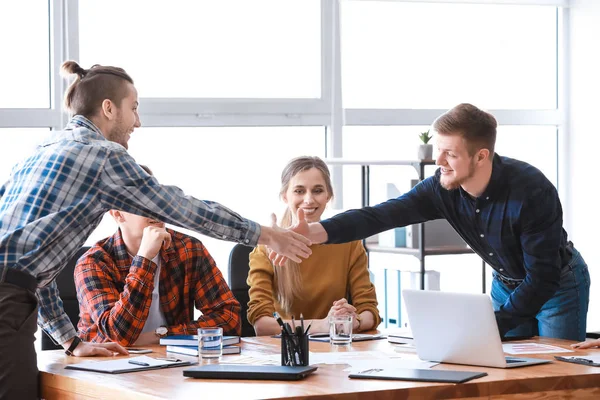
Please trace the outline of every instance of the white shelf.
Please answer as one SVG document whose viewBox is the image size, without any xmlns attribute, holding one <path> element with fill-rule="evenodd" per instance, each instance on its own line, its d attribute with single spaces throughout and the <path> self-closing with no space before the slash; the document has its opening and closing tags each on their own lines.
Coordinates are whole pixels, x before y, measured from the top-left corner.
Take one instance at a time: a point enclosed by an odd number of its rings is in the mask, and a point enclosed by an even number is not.
<svg viewBox="0 0 600 400">
<path fill-rule="evenodd" d="M 424 251 L 424 255 L 446 255 L 467 254 L 471 254 L 475 252 L 471 248 L 462 246 L 439 246 L 435 247 L 426 247 Z M 397 247 L 386 247 L 377 245 L 367 244 L 366 249 L 373 252 L 388 253 L 411 255 L 419 257 L 419 248 Z"/>
<path fill-rule="evenodd" d="M 329 165 L 361 165 L 365 166 L 378 165 L 417 165 L 421 164 L 426 165 L 435 165 L 435 160 L 361 160 L 355 159 L 333 158 L 327 158 L 323 161 Z"/>
</svg>

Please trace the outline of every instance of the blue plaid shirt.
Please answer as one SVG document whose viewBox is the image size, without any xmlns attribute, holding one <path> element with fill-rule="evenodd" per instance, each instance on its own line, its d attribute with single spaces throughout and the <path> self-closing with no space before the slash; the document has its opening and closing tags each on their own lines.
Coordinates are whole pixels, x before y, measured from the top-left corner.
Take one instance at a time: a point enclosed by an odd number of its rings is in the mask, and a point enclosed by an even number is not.
<svg viewBox="0 0 600 400">
<path fill-rule="evenodd" d="M 562 266 L 569 262 L 571 256 L 567 249 L 567 234 L 562 225 L 562 207 L 555 187 L 538 169 L 524 162 L 496 155 L 493 160 L 493 167 L 491 179 L 484 193 L 479 198 L 473 198 L 462 189 L 446 190 L 440 185 L 440 170 L 417 185 L 404 195 L 372 207 L 348 211 L 321 222 L 329 237 L 329 243 L 341 243 L 368 237 L 377 233 L 394 228 L 436 219 L 446 219 L 477 254 L 499 274 L 510 279 L 524 280 L 512 293 L 510 297 L 496 314 L 499 327 L 502 334 L 537 313 L 543 304 L 551 298 L 558 289 Z"/>
<path fill-rule="evenodd" d="M 36 277 L 38 284 L 37 296 L 40 304 L 38 324 L 58 342 L 63 343 L 76 335 L 75 330 L 64 311 L 54 279 L 99 223 L 107 210 L 116 209 L 153 218 L 190 229 L 209 236 L 255 246 L 260 235 L 260 226 L 215 202 L 203 201 L 187 196 L 178 187 L 161 185 L 143 170 L 121 145 L 107 140 L 92 122 L 82 116 L 75 116 L 63 131 L 56 132 L 29 157 L 14 167 L 8 181 L 0 189 L 0 275 L 4 268 L 15 268 Z"/>
</svg>

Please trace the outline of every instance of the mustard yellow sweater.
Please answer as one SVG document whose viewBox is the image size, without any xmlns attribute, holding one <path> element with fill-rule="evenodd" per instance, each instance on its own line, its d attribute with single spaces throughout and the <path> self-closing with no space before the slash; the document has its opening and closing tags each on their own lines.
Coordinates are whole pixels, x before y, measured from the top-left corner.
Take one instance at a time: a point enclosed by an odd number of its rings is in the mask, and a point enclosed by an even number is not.
<svg viewBox="0 0 600 400">
<path fill-rule="evenodd" d="M 311 245 L 312 255 L 300 263 L 301 289 L 301 298 L 294 299 L 290 314 L 283 312 L 275 294 L 274 270 L 264 246 L 257 246 L 250 255 L 250 269 L 247 282 L 250 287 L 249 295 L 248 321 L 254 325 L 257 319 L 263 316 L 272 316 L 275 310 L 285 319 L 289 319 L 293 314 L 297 319 L 302 312 L 304 319 L 321 319 L 326 317 L 335 300 L 346 298 L 349 293 L 352 299 L 352 303 L 359 314 L 366 310 L 370 311 L 374 316 L 376 328 L 380 322 L 374 285 L 370 281 L 367 266 L 367 256 L 364 248 L 360 240 L 348 243 L 341 244 Z"/>
</svg>

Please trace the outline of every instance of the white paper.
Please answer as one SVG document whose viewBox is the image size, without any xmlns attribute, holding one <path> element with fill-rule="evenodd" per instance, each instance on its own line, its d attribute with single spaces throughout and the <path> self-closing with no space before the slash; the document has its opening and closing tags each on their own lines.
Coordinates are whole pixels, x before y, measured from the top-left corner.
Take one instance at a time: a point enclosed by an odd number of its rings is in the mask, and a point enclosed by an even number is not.
<svg viewBox="0 0 600 400">
<path fill-rule="evenodd" d="M 281 355 L 277 354 L 278 355 L 266 355 L 256 356 L 240 355 L 236 356 L 234 355 L 223 358 L 219 361 L 219 364 L 236 364 L 259 365 L 281 365 Z"/>
<path fill-rule="evenodd" d="M 405 368 L 420 369 L 431 368 L 439 363 L 423 361 L 413 354 L 399 354 L 395 352 L 373 351 L 350 351 L 348 352 L 314 353 L 310 353 L 310 364 L 346 364 L 351 366 L 345 370 L 355 372 L 373 368 Z"/>
<path fill-rule="evenodd" d="M 417 359 L 411 359 L 402 357 L 404 358 L 393 358 L 382 360 L 383 359 L 375 360 L 354 360 L 350 362 L 351 367 L 344 370 L 352 373 L 356 373 L 370 369 L 375 368 L 387 370 L 404 369 L 427 369 L 439 364 L 440 363 L 424 361 Z"/>
<path fill-rule="evenodd" d="M 396 353 L 388 353 L 381 351 L 342 351 L 340 352 L 310 353 L 310 364 L 348 364 L 352 361 L 387 359 L 391 357 L 401 357 Z"/>
<path fill-rule="evenodd" d="M 503 352 L 510 354 L 537 354 L 560 353 L 573 352 L 573 350 L 565 349 L 560 347 L 544 344 L 530 342 L 526 343 L 507 343 L 503 344 Z"/>
</svg>

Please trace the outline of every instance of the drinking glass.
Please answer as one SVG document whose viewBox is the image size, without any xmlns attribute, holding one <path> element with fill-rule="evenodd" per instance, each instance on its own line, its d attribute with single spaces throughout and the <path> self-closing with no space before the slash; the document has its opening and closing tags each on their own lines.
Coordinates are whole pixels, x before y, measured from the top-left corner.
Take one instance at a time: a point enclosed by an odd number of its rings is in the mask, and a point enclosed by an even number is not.
<svg viewBox="0 0 600 400">
<path fill-rule="evenodd" d="M 346 315 L 342 316 L 332 316 L 329 318 L 330 326 L 330 343 L 338 345 L 347 345 L 351 344 L 352 339 L 352 335 L 353 317 L 350 315 Z"/>
<path fill-rule="evenodd" d="M 218 359 L 222 354 L 223 332 L 222 328 L 218 327 L 211 328 L 198 328 L 198 348 L 200 360 L 205 359 Z"/>
</svg>

